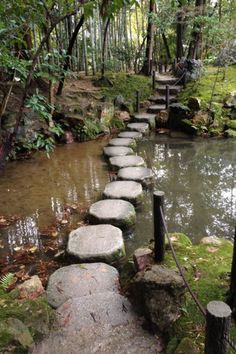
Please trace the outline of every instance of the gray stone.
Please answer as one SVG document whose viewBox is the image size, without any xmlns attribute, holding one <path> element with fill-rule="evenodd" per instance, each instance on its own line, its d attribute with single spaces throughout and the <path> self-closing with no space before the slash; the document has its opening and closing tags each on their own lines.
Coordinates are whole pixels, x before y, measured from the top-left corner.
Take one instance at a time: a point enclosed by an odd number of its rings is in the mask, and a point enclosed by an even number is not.
<svg viewBox="0 0 236 354">
<path fill-rule="evenodd" d="M 174 72 L 175 76 L 180 77 L 182 77 L 185 72 L 186 81 L 197 80 L 201 75 L 203 71 L 203 64 L 201 60 L 183 58 L 176 64 Z"/>
<path fill-rule="evenodd" d="M 45 290 L 40 279 L 36 274 L 29 279 L 23 282 L 22 284 L 18 285 L 17 289 L 19 290 L 19 298 L 26 299 L 34 299 L 42 295 L 45 291 Z"/>
<path fill-rule="evenodd" d="M 64 331 L 70 333 L 73 331 L 79 331 L 80 329 L 92 326 L 96 323 L 96 325 L 103 324 L 110 324 L 114 326 L 125 324 L 134 320 L 137 318 L 134 312 L 132 311 L 130 302 L 122 295 L 112 292 L 105 291 L 103 292 L 70 299 L 59 307 L 56 312 L 56 326 L 61 328 Z"/>
<path fill-rule="evenodd" d="M 236 91 L 232 92 L 225 97 L 224 100 L 224 106 L 228 108 L 236 107 Z"/>
<path fill-rule="evenodd" d="M 123 180 L 131 180 L 142 183 L 143 185 L 147 185 L 151 183 L 153 178 L 153 173 L 151 169 L 144 167 L 125 167 L 127 168 L 123 168 L 118 171 L 118 179 Z"/>
<path fill-rule="evenodd" d="M 134 153 L 134 152 L 131 148 L 122 146 L 108 146 L 103 148 L 104 155 L 108 157 L 119 156 L 133 155 Z"/>
<path fill-rule="evenodd" d="M 167 331 L 172 323 L 177 320 L 179 316 L 185 290 L 185 286 L 181 276 L 171 269 L 158 265 L 153 265 L 151 268 L 144 272 L 138 272 L 133 281 L 132 287 L 132 291 L 138 306 L 147 318 L 162 332 Z"/>
<path fill-rule="evenodd" d="M 149 125 L 146 123 L 129 123 L 126 127 L 132 131 L 136 131 L 141 133 L 146 134 L 149 132 Z"/>
<path fill-rule="evenodd" d="M 114 225 L 125 229 L 134 225 L 136 221 L 136 213 L 133 205 L 129 202 L 123 200 L 115 199 L 108 199 L 106 200 L 102 200 L 95 203 L 90 206 L 89 213 L 89 217 L 90 221 L 94 224 L 102 224 L 106 223 Z"/>
<path fill-rule="evenodd" d="M 47 288 L 47 298 L 50 305 L 56 308 L 58 307 L 71 298 L 84 296 L 95 293 L 110 291 L 118 292 L 119 280 L 118 282 L 119 276 L 116 269 L 104 263 L 86 263 L 84 264 L 72 265 L 60 268 L 50 276 Z"/>
<path fill-rule="evenodd" d="M 137 132 L 133 131 L 122 131 L 124 132 L 120 132 L 118 135 L 119 138 L 131 138 L 137 140 L 138 140 L 142 138 L 142 133 Z"/>
<path fill-rule="evenodd" d="M 143 166 L 145 166 L 145 162 L 143 158 L 139 156 L 133 155 L 128 155 L 126 156 L 118 156 L 112 157 L 109 159 L 110 165 L 111 165 L 113 169 L 118 169 L 126 167 Z"/>
<path fill-rule="evenodd" d="M 72 255 L 76 256 L 80 261 L 87 262 L 100 262 L 98 261 L 109 263 L 114 261 L 124 256 L 125 254 L 125 250 L 122 231 L 118 228 L 111 225 L 105 224 L 101 225 L 87 226 L 81 227 L 75 230 L 70 233 L 67 248 L 67 252 Z"/>
<path fill-rule="evenodd" d="M 146 113 L 145 112 L 143 113 L 135 114 L 134 119 L 135 121 L 140 122 L 148 123 L 151 128 L 154 129 L 155 129 L 155 122 L 156 114 L 152 114 Z"/>
<path fill-rule="evenodd" d="M 161 111 L 166 109 L 166 105 L 164 104 L 156 104 L 154 105 L 150 105 L 148 108 L 148 112 L 151 114 L 156 114 L 160 112 Z"/>
<path fill-rule="evenodd" d="M 109 141 L 108 145 L 113 146 L 125 146 L 133 148 L 136 148 L 136 141 L 134 139 L 128 138 L 114 138 Z"/>
<path fill-rule="evenodd" d="M 139 248 L 134 251 L 133 257 L 135 268 L 137 272 L 145 270 L 145 269 L 153 263 L 153 251 L 149 248 L 145 247 L 147 248 Z"/>
<path fill-rule="evenodd" d="M 205 237 L 200 240 L 200 244 L 201 243 L 205 245 L 219 246 L 222 245 L 222 239 L 221 239 L 216 236 L 207 236 L 209 237 Z"/>
<path fill-rule="evenodd" d="M 190 118 L 190 111 L 189 107 L 182 105 L 184 104 L 178 103 L 174 103 L 169 106 L 169 119 L 168 124 L 170 129 L 177 130 L 183 130 L 185 127 L 183 121 Z"/>
<path fill-rule="evenodd" d="M 126 200 L 136 205 L 142 201 L 143 193 L 142 185 L 139 183 L 132 181 L 115 181 L 107 184 L 103 193 L 104 198 L 115 199 L 121 199 Z"/>
</svg>

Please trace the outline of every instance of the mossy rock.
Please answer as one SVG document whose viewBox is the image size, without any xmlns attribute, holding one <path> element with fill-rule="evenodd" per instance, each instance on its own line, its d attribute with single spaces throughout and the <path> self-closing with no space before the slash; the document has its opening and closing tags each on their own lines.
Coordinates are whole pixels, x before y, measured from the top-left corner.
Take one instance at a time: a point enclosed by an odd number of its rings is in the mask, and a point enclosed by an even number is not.
<svg viewBox="0 0 236 354">
<path fill-rule="evenodd" d="M 213 137 L 221 136 L 222 134 L 222 129 L 218 128 L 210 128 L 209 131 L 210 135 Z"/>
<path fill-rule="evenodd" d="M 229 138 L 236 138 L 236 131 L 232 129 L 228 129 L 224 131 L 224 135 Z"/>
<path fill-rule="evenodd" d="M 183 338 L 178 346 L 174 352 L 174 354 L 199 354 L 199 350 L 198 349 L 194 343 L 192 339 L 188 338 Z"/>
<path fill-rule="evenodd" d="M 192 243 L 189 237 L 186 235 L 182 233 L 173 233 L 169 235 L 171 239 L 172 244 L 173 243 L 175 247 L 191 247 L 192 245 Z M 169 248 L 169 242 L 166 236 L 165 240 L 166 248 Z"/>
<path fill-rule="evenodd" d="M 235 130 L 236 130 L 236 119 L 232 120 L 229 120 L 227 124 L 228 128 Z"/>
</svg>

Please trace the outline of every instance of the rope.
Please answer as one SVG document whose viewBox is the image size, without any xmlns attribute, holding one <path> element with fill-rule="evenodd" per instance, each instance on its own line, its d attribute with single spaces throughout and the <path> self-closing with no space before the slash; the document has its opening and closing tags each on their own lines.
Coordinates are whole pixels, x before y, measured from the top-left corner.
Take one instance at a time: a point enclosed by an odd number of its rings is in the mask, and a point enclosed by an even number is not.
<svg viewBox="0 0 236 354">
<path fill-rule="evenodd" d="M 167 235 L 168 241 L 170 245 L 171 251 L 176 264 L 180 274 L 193 300 L 204 317 L 206 316 L 206 311 L 205 309 L 196 296 L 192 290 L 187 280 L 179 262 L 177 258 L 177 256 L 170 238 L 169 235 L 163 212 L 162 207 L 160 207 L 160 211 L 164 227 L 166 235 Z"/>
</svg>

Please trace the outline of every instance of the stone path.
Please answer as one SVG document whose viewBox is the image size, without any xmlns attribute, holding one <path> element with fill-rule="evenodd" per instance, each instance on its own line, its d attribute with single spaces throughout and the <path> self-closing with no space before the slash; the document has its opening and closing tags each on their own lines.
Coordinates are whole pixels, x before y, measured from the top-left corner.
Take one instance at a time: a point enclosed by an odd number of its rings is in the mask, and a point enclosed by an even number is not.
<svg viewBox="0 0 236 354">
<path fill-rule="evenodd" d="M 165 108 L 165 84 L 174 85 L 175 78 L 167 76 L 158 76 L 157 81 L 159 85 L 157 95 L 149 99 L 157 104 L 148 108 L 150 113 L 137 113 L 133 119 L 137 122 L 127 124 L 129 131 L 121 132 L 118 137 L 110 141 L 103 151 L 104 155 L 109 158 L 110 167 L 119 171 L 116 176 L 119 180 L 106 184 L 102 197 L 110 199 L 101 200 L 91 205 L 88 214 L 90 222 L 95 225 L 83 226 L 70 233 L 66 252 L 77 259 L 80 263 L 60 268 L 50 276 L 47 288 L 47 298 L 52 307 L 56 308 L 55 322 L 50 336 L 34 348 L 33 354 L 112 354 L 154 354 L 162 353 L 158 339 L 141 327 L 140 320 L 133 310 L 129 301 L 119 293 L 119 274 L 115 268 L 107 264 L 116 261 L 125 254 L 124 243 L 121 229 L 131 228 L 135 224 L 136 218 L 135 208 L 130 202 L 136 204 L 141 201 L 143 192 L 141 183 L 145 185 L 151 182 L 153 175 L 153 171 L 145 167 L 145 163 L 142 157 L 136 156 L 130 146 L 135 147 L 137 141 L 142 138 L 143 134 L 148 134 L 150 129 L 155 129 L 156 112 Z M 175 100 L 175 95 L 182 88 L 178 86 L 170 86 L 171 100 Z"/>
</svg>

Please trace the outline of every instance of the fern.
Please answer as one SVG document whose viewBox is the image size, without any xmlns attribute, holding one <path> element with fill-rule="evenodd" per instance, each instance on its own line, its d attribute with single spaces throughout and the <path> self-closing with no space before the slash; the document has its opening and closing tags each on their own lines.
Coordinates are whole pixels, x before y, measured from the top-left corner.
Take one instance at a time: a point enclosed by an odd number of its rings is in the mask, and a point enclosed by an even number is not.
<svg viewBox="0 0 236 354">
<path fill-rule="evenodd" d="M 4 290 L 8 290 L 6 289 L 10 286 L 14 279 L 14 274 L 9 272 L 9 273 L 6 274 L 0 278 L 0 288 Z"/>
</svg>

